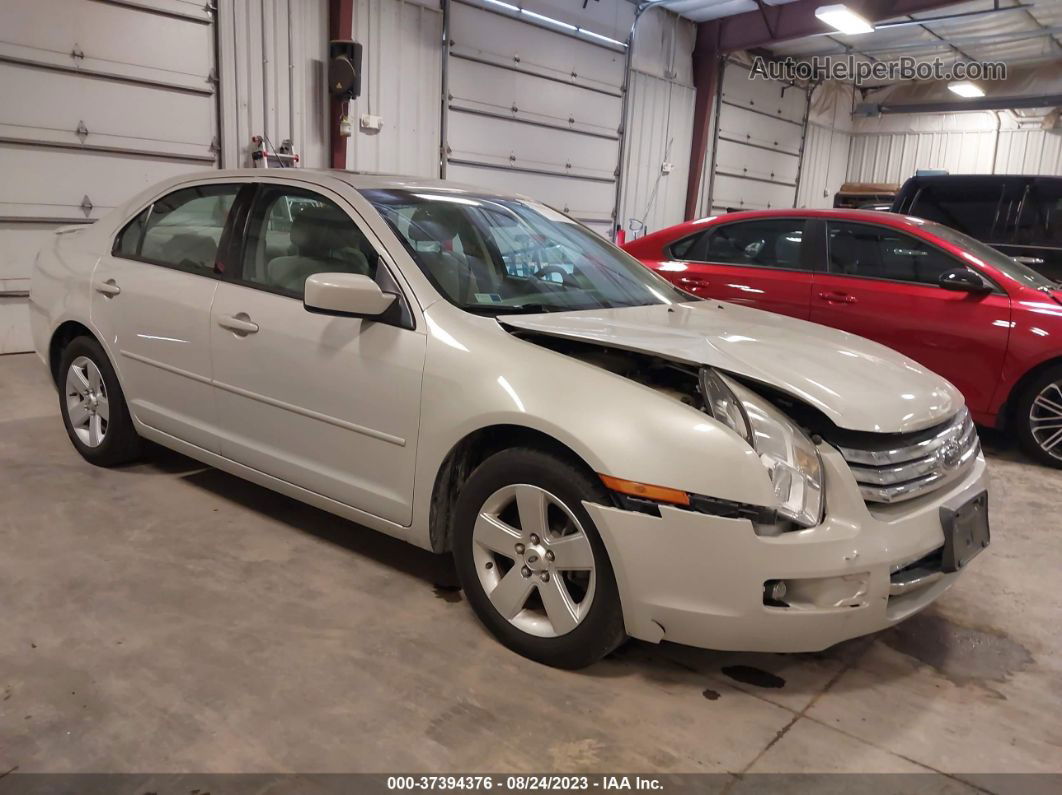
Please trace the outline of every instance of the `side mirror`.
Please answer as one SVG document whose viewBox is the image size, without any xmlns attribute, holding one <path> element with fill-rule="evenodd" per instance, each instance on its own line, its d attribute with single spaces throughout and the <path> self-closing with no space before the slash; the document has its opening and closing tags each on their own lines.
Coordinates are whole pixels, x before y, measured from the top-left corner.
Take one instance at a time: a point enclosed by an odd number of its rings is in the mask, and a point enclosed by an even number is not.
<svg viewBox="0 0 1062 795">
<path fill-rule="evenodd" d="M 976 293 L 991 292 L 991 287 L 977 272 L 964 268 L 957 268 L 945 272 L 939 276 L 939 286 L 948 290 Z"/>
<path fill-rule="evenodd" d="M 304 304 L 307 311 L 325 314 L 372 319 L 379 318 L 396 303 L 397 296 L 393 293 L 385 293 L 369 276 L 347 273 L 320 273 L 309 276 L 305 281 Z"/>
</svg>

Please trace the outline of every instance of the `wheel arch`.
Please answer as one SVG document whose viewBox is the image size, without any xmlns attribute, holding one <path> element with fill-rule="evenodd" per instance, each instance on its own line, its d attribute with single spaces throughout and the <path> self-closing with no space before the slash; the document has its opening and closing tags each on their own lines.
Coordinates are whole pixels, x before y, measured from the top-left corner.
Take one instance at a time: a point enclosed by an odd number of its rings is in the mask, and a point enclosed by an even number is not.
<svg viewBox="0 0 1062 795">
<path fill-rule="evenodd" d="M 1007 395 L 999 413 L 1000 417 L 1004 419 L 1004 424 L 1008 426 L 1012 424 L 1015 418 L 1014 414 L 1019 399 L 1026 387 L 1045 371 L 1054 367 L 1062 366 L 1062 354 L 1041 362 L 1028 369 L 1015 383 Z"/>
<path fill-rule="evenodd" d="M 429 511 L 429 536 L 431 549 L 439 554 L 451 550 L 453 509 L 462 486 L 478 465 L 495 453 L 515 447 L 529 447 L 552 453 L 568 460 L 597 478 L 594 468 L 572 448 L 544 431 L 516 424 L 494 424 L 474 430 L 455 443 L 445 457 L 435 476 Z"/>
<path fill-rule="evenodd" d="M 103 347 L 98 337 L 89 327 L 75 320 L 67 320 L 60 324 L 53 332 L 49 341 L 48 352 L 48 366 L 54 382 L 58 388 L 59 382 L 59 367 L 63 351 L 70 342 L 81 336 L 87 336 L 93 339 Z"/>
</svg>

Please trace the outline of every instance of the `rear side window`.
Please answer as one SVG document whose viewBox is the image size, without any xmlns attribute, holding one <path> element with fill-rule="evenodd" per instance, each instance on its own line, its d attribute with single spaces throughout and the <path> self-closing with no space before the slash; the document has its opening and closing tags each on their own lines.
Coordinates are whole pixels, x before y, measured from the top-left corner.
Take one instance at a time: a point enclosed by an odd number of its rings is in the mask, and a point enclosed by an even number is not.
<svg viewBox="0 0 1062 795">
<path fill-rule="evenodd" d="M 140 247 L 145 227 L 151 208 L 148 207 L 129 223 L 120 233 L 116 241 L 113 252 L 115 256 L 127 258 L 137 258 L 140 254 Z"/>
<path fill-rule="evenodd" d="M 982 240 L 999 240 L 1007 220 L 1001 204 L 1005 187 L 998 183 L 971 184 L 965 181 L 960 183 L 926 185 L 918 191 L 909 210 L 910 215 L 940 223 Z"/>
<path fill-rule="evenodd" d="M 945 253 L 923 241 L 892 229 L 870 225 L 844 222 L 828 222 L 829 273 L 904 282 L 937 285 L 940 275 L 961 266 Z"/>
<path fill-rule="evenodd" d="M 766 219 L 729 224 L 710 230 L 695 242 L 684 259 L 693 261 L 786 269 L 807 269 L 802 260 L 805 219 Z"/>
<path fill-rule="evenodd" d="M 698 244 L 702 244 L 707 238 L 708 232 L 704 231 L 697 234 L 689 236 L 674 243 L 669 247 L 669 253 L 672 258 L 680 260 L 689 260 L 693 254 L 701 248 Z"/>
<path fill-rule="evenodd" d="M 175 191 L 157 200 L 124 228 L 116 241 L 113 254 L 117 256 L 136 259 L 202 274 L 213 274 L 217 250 L 229 212 L 241 185 L 226 184 L 196 186 Z"/>
</svg>

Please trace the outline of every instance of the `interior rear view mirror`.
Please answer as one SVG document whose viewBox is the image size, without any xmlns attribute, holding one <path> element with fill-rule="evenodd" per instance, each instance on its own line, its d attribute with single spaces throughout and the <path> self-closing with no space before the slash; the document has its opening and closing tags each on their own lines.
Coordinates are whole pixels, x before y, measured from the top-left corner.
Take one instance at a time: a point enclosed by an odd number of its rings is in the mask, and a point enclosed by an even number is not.
<svg viewBox="0 0 1062 795">
<path fill-rule="evenodd" d="M 333 315 L 375 319 L 379 318 L 396 303 L 396 294 L 383 292 L 378 284 L 367 276 L 361 274 L 341 273 L 320 273 L 309 276 L 305 281 L 304 304 L 308 311 Z"/>
<path fill-rule="evenodd" d="M 964 268 L 957 268 L 944 272 L 939 278 L 939 284 L 943 289 L 968 292 L 991 292 L 991 287 L 977 272 Z"/>
</svg>

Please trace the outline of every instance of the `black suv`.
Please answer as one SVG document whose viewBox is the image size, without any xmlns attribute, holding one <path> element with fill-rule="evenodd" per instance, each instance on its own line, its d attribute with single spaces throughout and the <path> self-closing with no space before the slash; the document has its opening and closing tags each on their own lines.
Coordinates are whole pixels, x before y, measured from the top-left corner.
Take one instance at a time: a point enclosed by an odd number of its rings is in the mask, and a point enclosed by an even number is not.
<svg viewBox="0 0 1062 795">
<path fill-rule="evenodd" d="M 903 184 L 892 206 L 892 211 L 942 223 L 988 244 L 1057 282 L 1062 281 L 1062 177 L 1006 175 L 943 175 L 912 177 Z"/>
</svg>

